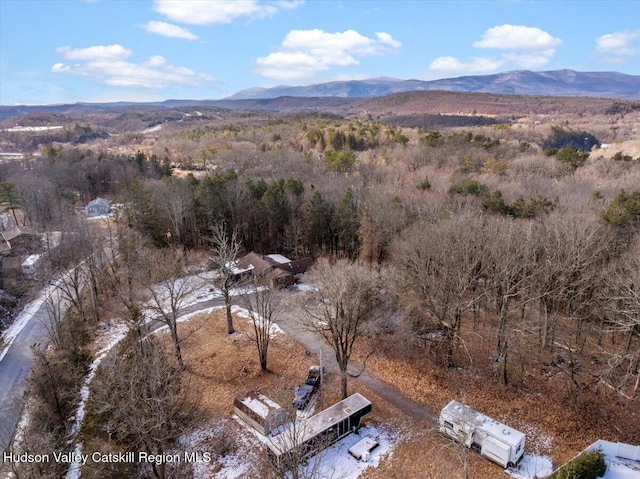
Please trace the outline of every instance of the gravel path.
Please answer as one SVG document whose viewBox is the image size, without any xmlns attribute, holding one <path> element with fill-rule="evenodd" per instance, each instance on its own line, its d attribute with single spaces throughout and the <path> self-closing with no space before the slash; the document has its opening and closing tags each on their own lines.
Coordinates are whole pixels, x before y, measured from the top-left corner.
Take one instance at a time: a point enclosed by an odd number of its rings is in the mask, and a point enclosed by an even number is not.
<svg viewBox="0 0 640 479">
<path fill-rule="evenodd" d="M 332 349 L 326 344 L 321 336 L 305 327 L 303 320 L 303 312 L 299 304 L 299 294 L 294 291 L 281 291 L 283 307 L 278 316 L 277 323 L 285 333 L 305 346 L 309 352 L 321 358 L 324 368 L 331 372 L 338 373 L 339 369 Z M 357 378 L 350 378 L 350 381 L 356 380 L 379 395 L 383 399 L 416 420 L 425 420 L 437 422 L 438 416 L 425 406 L 414 401 L 404 395 L 392 386 L 376 377 L 373 373 L 366 370 Z M 349 372 L 358 373 L 360 368 L 350 363 Z"/>
</svg>

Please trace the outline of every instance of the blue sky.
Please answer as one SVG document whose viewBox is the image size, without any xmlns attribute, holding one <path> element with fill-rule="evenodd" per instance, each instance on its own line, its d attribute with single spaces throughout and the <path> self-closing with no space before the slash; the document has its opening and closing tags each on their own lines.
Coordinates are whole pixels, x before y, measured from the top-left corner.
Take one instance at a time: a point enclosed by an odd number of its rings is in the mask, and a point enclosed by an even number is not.
<svg viewBox="0 0 640 479">
<path fill-rule="evenodd" d="M 0 0 L 0 105 L 180 99 L 217 99 L 253 86 L 302 85 L 335 80 L 379 77 L 432 79 L 524 69 L 538 71 L 568 68 L 583 71 L 615 71 L 640 75 L 640 3 L 636 1 L 484 1 L 246 0 L 74 0 L 60 1 Z"/>
</svg>

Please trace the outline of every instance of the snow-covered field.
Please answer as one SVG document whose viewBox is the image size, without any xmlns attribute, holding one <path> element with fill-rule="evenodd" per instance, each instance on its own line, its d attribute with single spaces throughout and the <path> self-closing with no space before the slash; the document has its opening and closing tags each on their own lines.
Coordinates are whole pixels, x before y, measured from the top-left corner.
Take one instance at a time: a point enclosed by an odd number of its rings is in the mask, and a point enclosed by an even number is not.
<svg viewBox="0 0 640 479">
<path fill-rule="evenodd" d="M 608 456 L 607 454 L 606 460 L 608 468 L 602 479 L 640 479 L 640 461 L 634 461 L 626 459 L 618 458 L 614 456 Z"/>
<path fill-rule="evenodd" d="M 607 465 L 607 470 L 602 479 L 640 479 L 640 460 L 636 460 L 620 457 L 619 455 L 630 457 L 640 457 L 640 446 L 634 446 L 626 444 L 613 443 L 608 441 L 599 440 L 587 448 L 586 451 L 601 450 L 605 455 L 605 461 Z M 509 469 L 505 472 L 516 479 L 526 479 L 545 478 L 551 474 L 554 470 L 551 462 L 547 457 L 533 454 L 526 454 L 517 469 Z"/>
<path fill-rule="evenodd" d="M 605 455 L 605 459 L 607 466 L 607 471 L 602 479 L 640 479 L 640 446 L 627 444 L 618 443 L 602 440 L 598 440 L 587 448 L 586 451 L 601 450 Z M 637 458 L 634 460 L 629 458 Z"/>
</svg>

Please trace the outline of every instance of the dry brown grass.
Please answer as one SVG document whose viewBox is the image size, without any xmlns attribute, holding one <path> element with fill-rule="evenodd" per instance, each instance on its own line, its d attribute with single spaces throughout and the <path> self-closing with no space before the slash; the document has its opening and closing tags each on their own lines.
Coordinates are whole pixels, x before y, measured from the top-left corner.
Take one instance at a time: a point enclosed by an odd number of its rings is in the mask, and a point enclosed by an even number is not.
<svg viewBox="0 0 640 479">
<path fill-rule="evenodd" d="M 452 399 L 465 402 L 486 414 L 524 432 L 527 436 L 527 451 L 549 456 L 557 464 L 562 464 L 599 438 L 611 440 L 635 443 L 640 434 L 640 428 L 629 423 L 629 417 L 638 417 L 640 407 L 638 403 L 624 400 L 605 388 L 587 391 L 574 390 L 565 375 L 551 368 L 553 374 L 549 376 L 542 372 L 543 363 L 552 361 L 554 355 L 535 346 L 535 338 L 513 338 L 510 364 L 511 385 L 501 386 L 489 359 L 482 363 L 466 364 L 466 355 L 460 353 L 457 360 L 465 367 L 446 370 L 436 365 L 427 351 L 411 345 L 399 348 L 397 337 L 377 339 L 380 353 L 370 359 L 368 364 L 371 371 L 412 399 L 427 406 L 436 414 Z M 484 341 L 480 335 L 467 331 L 465 337 L 472 358 L 491 357 L 494 347 L 489 330 Z M 596 364 L 596 349 L 588 340 L 584 352 L 579 358 L 583 367 L 577 379 L 588 383 L 591 372 L 586 365 Z M 478 474 L 471 477 L 492 477 Z M 472 464 L 472 468 L 485 466 Z M 570 337 L 567 331 L 560 332 Z"/>
<path fill-rule="evenodd" d="M 305 354 L 304 346 L 283 335 L 278 335 L 271 345 L 269 357 L 269 372 L 261 372 L 254 345 L 248 339 L 238 334 L 230 336 L 226 333 L 226 324 L 221 310 L 208 314 L 201 314 L 180 325 L 181 334 L 188 337 L 183 343 L 183 354 L 187 368 L 188 378 L 201 394 L 201 422 L 214 424 L 229 417 L 233 414 L 233 400 L 236 395 L 250 389 L 259 390 L 287 408 L 293 396 L 293 388 L 304 379 L 308 367 L 315 363 L 315 359 Z M 349 392 L 360 392 L 373 403 L 373 412 L 364 418 L 367 423 L 383 423 L 395 430 L 399 430 L 404 439 L 395 447 L 392 455 L 383 460 L 379 468 L 371 468 L 362 476 L 369 479 L 410 478 L 453 479 L 461 476 L 461 452 L 435 430 L 433 424 L 415 422 L 400 411 L 380 398 L 372 391 L 351 379 Z M 500 476 L 500 469 L 474 454 L 469 454 L 470 468 L 482 477 Z M 339 401 L 339 376 L 331 373 L 326 379 L 324 407 Z M 251 477 L 262 477 L 266 470 L 262 464 L 256 464 Z M 240 326 L 245 319 L 236 317 L 236 325 Z"/>
</svg>

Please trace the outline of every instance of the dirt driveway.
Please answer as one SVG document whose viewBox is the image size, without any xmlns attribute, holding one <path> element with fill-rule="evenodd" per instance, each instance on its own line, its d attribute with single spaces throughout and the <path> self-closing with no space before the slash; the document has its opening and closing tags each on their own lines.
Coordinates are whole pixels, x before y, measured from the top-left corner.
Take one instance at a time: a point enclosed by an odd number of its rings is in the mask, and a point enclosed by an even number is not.
<svg viewBox="0 0 640 479">
<path fill-rule="evenodd" d="M 288 336 L 304 345 L 308 352 L 317 357 L 328 371 L 338 373 L 339 369 L 333 351 L 324 341 L 322 337 L 305 326 L 304 321 L 304 314 L 299 302 L 300 293 L 294 290 L 286 290 L 280 292 L 282 300 L 282 310 L 278 316 L 277 323 Z M 410 399 L 393 387 L 379 379 L 373 374 L 366 370 L 357 378 L 350 378 L 350 382 L 356 380 L 376 393 L 383 399 L 409 416 L 417 420 L 425 420 L 436 423 L 439 417 L 425 406 Z M 357 374 L 361 368 L 351 363 L 348 372 Z"/>
</svg>

